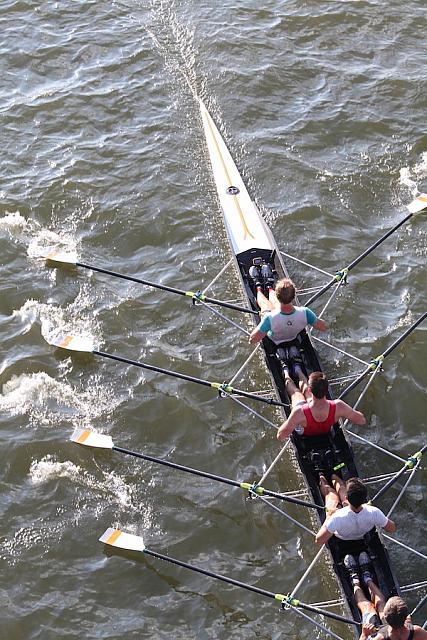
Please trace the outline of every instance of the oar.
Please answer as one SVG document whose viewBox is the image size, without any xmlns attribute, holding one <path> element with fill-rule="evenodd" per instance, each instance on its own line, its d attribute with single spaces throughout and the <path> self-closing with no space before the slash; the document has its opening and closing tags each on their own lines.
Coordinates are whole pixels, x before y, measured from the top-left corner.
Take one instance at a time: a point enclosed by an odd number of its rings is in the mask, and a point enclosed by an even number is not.
<svg viewBox="0 0 427 640">
<path fill-rule="evenodd" d="M 140 552 L 193 571 L 216 579 L 221 581 L 278 601 L 284 606 L 294 607 L 304 609 L 338 621 L 353 625 L 360 626 L 358 622 L 302 602 L 287 595 L 271 592 L 257 587 L 213 572 L 148 549 L 145 545 L 142 537 L 133 534 L 129 534 L 113 528 L 108 528 L 105 532 L 99 539 L 100 542 L 113 547 L 127 551 Z"/>
<path fill-rule="evenodd" d="M 46 260 L 50 262 L 72 265 L 111 276 L 117 278 L 134 282 L 179 295 L 189 297 L 196 301 L 200 301 L 224 307 L 242 312 L 256 315 L 258 312 L 251 309 L 205 296 L 202 292 L 197 292 L 187 291 L 138 278 L 130 276 L 106 269 L 97 266 L 84 263 L 77 260 L 77 255 L 74 251 L 69 253 L 57 251 L 53 251 L 46 256 Z"/>
<path fill-rule="evenodd" d="M 427 194 L 419 194 L 407 207 L 410 213 L 369 247 L 346 267 L 337 272 L 333 278 L 308 300 L 304 303 L 307 307 L 320 297 L 334 285 L 344 279 L 350 271 L 389 237 L 398 229 L 418 213 L 427 208 Z"/>
<path fill-rule="evenodd" d="M 381 366 L 384 359 L 407 337 L 427 318 L 427 312 L 426 312 L 419 318 L 397 339 L 379 356 L 373 359 L 367 368 L 343 391 L 339 397 L 341 399 L 347 395 L 351 391 L 371 372 Z"/>
<path fill-rule="evenodd" d="M 392 486 L 393 486 L 406 471 L 414 469 L 414 467 L 418 465 L 421 459 L 423 454 L 427 449 L 427 444 L 422 447 L 422 449 L 409 457 L 405 464 L 378 492 L 371 500 L 372 503 L 377 500 Z"/>
<path fill-rule="evenodd" d="M 422 599 L 416 606 L 412 611 L 410 614 L 411 617 L 415 615 L 418 611 L 422 609 L 423 607 L 427 602 L 427 593 Z"/>
<path fill-rule="evenodd" d="M 147 370 L 154 371 L 199 384 L 208 387 L 216 389 L 219 393 L 224 392 L 229 394 L 233 393 L 271 405 L 276 406 L 287 407 L 288 405 L 270 398 L 265 398 L 253 393 L 237 389 L 229 385 L 222 383 L 212 382 L 145 363 L 136 361 L 123 357 L 96 350 L 90 338 L 67 335 L 63 335 L 56 338 L 46 340 L 50 345 L 67 350 L 93 354 L 105 358 L 129 364 Z"/>
<path fill-rule="evenodd" d="M 163 459 L 149 455 L 125 449 L 114 445 L 111 437 L 88 430 L 76 429 L 71 437 L 71 441 L 85 446 L 108 449 L 165 466 L 201 477 L 206 478 L 258 494 L 258 495 L 267 496 L 280 499 L 287 502 L 324 511 L 324 506 L 294 498 L 272 491 L 266 489 L 258 485 L 245 482 L 241 482 L 185 466 Z"/>
</svg>

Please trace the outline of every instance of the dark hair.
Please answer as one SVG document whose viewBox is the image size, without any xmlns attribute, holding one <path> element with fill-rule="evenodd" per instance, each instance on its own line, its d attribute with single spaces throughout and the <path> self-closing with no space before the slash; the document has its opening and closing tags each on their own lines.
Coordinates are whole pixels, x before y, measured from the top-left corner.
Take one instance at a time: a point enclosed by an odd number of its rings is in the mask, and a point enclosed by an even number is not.
<svg viewBox="0 0 427 640">
<path fill-rule="evenodd" d="M 326 396 L 328 389 L 328 382 L 324 373 L 320 372 L 314 372 L 310 374 L 308 380 L 308 384 L 311 391 L 314 397 L 318 399 L 322 399 Z"/>
<path fill-rule="evenodd" d="M 346 483 L 346 492 L 348 501 L 352 507 L 358 508 L 367 501 L 368 493 L 367 488 L 359 478 L 354 477 L 348 479 Z"/>
<path fill-rule="evenodd" d="M 287 278 L 279 280 L 276 284 L 275 291 L 276 295 L 279 302 L 283 304 L 289 304 L 294 300 L 295 296 L 295 286 L 291 280 Z"/>
<path fill-rule="evenodd" d="M 406 604 L 402 598 L 396 596 L 392 597 L 386 602 L 383 613 L 384 620 L 394 629 L 398 629 L 404 626 L 405 621 L 408 615 L 408 608 Z"/>
</svg>

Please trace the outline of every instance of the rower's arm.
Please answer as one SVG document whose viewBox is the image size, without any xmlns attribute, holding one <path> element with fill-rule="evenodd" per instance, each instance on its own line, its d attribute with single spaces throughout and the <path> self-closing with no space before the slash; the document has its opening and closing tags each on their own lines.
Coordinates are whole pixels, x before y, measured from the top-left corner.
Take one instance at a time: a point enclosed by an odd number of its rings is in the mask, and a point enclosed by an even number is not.
<svg viewBox="0 0 427 640">
<path fill-rule="evenodd" d="M 332 537 L 333 533 L 330 532 L 327 528 L 325 524 L 319 529 L 319 530 L 317 534 L 316 533 L 315 542 L 319 545 L 324 544 Z"/>
<path fill-rule="evenodd" d="M 280 441 L 284 440 L 292 433 L 296 426 L 300 425 L 303 421 L 304 415 L 300 408 L 296 407 L 291 412 L 288 419 L 278 428 L 277 435 L 277 439 Z"/>
<path fill-rule="evenodd" d="M 395 532 L 397 527 L 396 526 L 395 522 L 390 519 L 388 519 L 387 524 L 382 528 L 388 533 L 393 533 Z"/>
<path fill-rule="evenodd" d="M 363 413 L 359 411 L 355 410 L 342 400 L 337 400 L 336 403 L 337 414 L 336 412 L 337 417 L 347 419 L 351 422 L 358 425 L 366 425 L 366 419 Z"/>
<path fill-rule="evenodd" d="M 414 640 L 427 640 L 427 631 L 425 630 L 421 627 L 417 625 L 414 625 Z"/>
<path fill-rule="evenodd" d="M 255 328 L 251 333 L 249 337 L 249 343 L 251 344 L 255 344 L 261 341 L 266 335 L 267 334 Z"/>
<path fill-rule="evenodd" d="M 328 328 L 328 323 L 324 320 L 320 318 L 318 318 L 315 323 L 314 322 L 313 328 L 321 331 L 326 331 Z"/>
</svg>

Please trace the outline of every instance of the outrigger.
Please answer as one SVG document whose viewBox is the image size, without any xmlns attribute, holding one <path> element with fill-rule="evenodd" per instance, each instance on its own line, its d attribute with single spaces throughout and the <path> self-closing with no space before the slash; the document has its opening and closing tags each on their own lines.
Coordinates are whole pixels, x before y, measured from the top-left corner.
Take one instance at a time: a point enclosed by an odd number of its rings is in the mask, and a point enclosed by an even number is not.
<svg viewBox="0 0 427 640">
<path fill-rule="evenodd" d="M 409 477 L 388 514 L 392 513 L 420 465 L 422 455 L 427 445 L 405 460 L 349 430 L 346 423 L 335 423 L 329 435 L 308 437 L 294 433 L 257 484 L 235 481 L 174 463 L 117 447 L 109 437 L 86 430 L 77 430 L 71 439 L 78 444 L 109 449 L 233 486 L 241 488 L 312 535 L 312 531 L 271 502 L 271 497 L 312 508 L 322 522 L 326 516 L 318 483 L 319 459 L 322 467 L 339 474 L 344 479 L 359 474 L 348 436 L 355 438 L 398 460 L 403 465 L 397 472 L 368 479 L 370 483 L 387 482 L 372 500 L 376 501 L 407 472 Z M 225 143 L 201 99 L 200 108 L 209 155 L 233 258 L 220 274 L 234 261 L 247 305 L 243 306 L 206 297 L 206 293 L 219 276 L 202 292 L 185 291 L 136 278 L 78 261 L 76 254 L 53 251 L 45 257 L 50 263 L 75 265 L 111 276 L 129 280 L 191 298 L 195 304 L 201 305 L 230 322 L 245 334 L 250 332 L 211 306 L 216 305 L 247 314 L 257 323 L 259 310 L 256 300 L 256 289 L 248 271 L 253 265 L 266 264 L 276 278 L 289 277 L 283 257 L 311 266 L 298 258 L 280 252 L 272 234 L 251 198 Z M 327 544 L 343 598 L 315 606 L 301 602 L 295 597 L 323 552 L 321 548 L 296 586 L 286 595 L 266 591 L 146 549 L 142 538 L 109 528 L 99 540 L 121 550 L 142 552 L 280 601 L 284 608 L 291 608 L 329 635 L 340 640 L 339 636 L 321 622 L 307 615 L 301 609 L 350 624 L 358 638 L 361 621 L 359 612 L 353 600 L 353 592 L 343 562 L 344 555 L 367 551 L 372 559 L 376 583 L 387 598 L 405 591 L 425 587 L 427 583 L 418 583 L 400 588 L 382 537 L 396 543 L 425 560 L 427 556 L 389 536 L 379 536 L 375 528 L 361 541 L 345 542 L 332 537 Z M 262 344 L 266 365 L 271 376 L 275 398 L 234 388 L 234 382 L 247 366 L 257 351 L 258 346 L 228 383 L 211 382 L 97 350 L 90 339 L 61 335 L 48 341 L 54 346 L 77 351 L 83 351 L 208 386 L 242 406 L 272 428 L 278 426 L 238 399 L 244 397 L 279 407 L 285 417 L 290 412 L 290 399 L 286 392 L 282 371 L 282 363 L 273 342 L 265 338 Z M 347 395 L 369 375 L 368 380 L 354 407 L 359 405 L 368 388 L 382 370 L 385 358 L 427 318 L 426 312 L 381 354 L 366 362 L 304 331 L 299 334 L 296 343 L 301 354 L 304 374 L 322 370 L 313 340 L 328 346 L 364 365 L 362 372 L 337 380 L 340 384 L 352 381 L 340 394 L 340 398 Z M 316 269 L 329 277 L 327 284 L 305 291 L 313 295 L 304 304 L 310 304 L 332 288 L 332 293 L 318 317 L 322 315 L 347 279 L 349 272 L 401 226 L 427 207 L 427 194 L 418 194 L 408 207 L 409 214 L 347 266 L 332 274 Z M 300 500 L 306 492 L 279 493 L 267 490 L 262 485 L 287 448 L 291 441 L 311 500 Z M 351 619 L 329 612 L 328 607 L 345 604 L 352 615 Z M 426 601 L 424 597 L 413 611 L 419 611 Z"/>
</svg>

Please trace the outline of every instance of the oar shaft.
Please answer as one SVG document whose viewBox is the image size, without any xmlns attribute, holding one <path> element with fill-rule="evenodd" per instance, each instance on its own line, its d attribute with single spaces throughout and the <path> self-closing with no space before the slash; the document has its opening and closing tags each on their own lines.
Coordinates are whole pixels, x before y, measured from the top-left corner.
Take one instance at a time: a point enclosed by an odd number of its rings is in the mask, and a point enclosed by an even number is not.
<svg viewBox="0 0 427 640">
<path fill-rule="evenodd" d="M 249 483 L 243 483 L 221 476 L 182 465 L 177 463 L 146 454 L 130 450 L 114 445 L 111 449 L 123 454 L 128 455 L 155 463 L 177 470 L 225 484 L 244 489 L 250 489 Z M 262 495 L 280 499 L 286 502 L 316 509 L 324 512 L 324 507 L 311 502 L 305 501 L 262 488 Z M 256 486 L 253 491 L 256 493 Z"/>
<path fill-rule="evenodd" d="M 414 464 L 410 466 L 406 463 L 388 482 L 384 485 L 372 499 L 372 503 L 377 500 L 392 486 L 393 486 L 406 471 L 416 466 Z M 427 444 L 422 447 L 422 448 L 418 453 L 422 456 L 427 449 Z"/>
<path fill-rule="evenodd" d="M 228 584 L 239 587 L 257 594 L 262 595 L 271 599 L 278 599 L 279 594 L 274 593 L 222 575 L 170 557 L 160 553 L 145 548 L 144 553 L 151 556 L 201 574 L 206 576 L 211 577 Z M 360 624 L 355 621 L 333 613 L 298 601 L 294 606 L 314 612 L 338 621 L 353 625 L 360 626 Z"/>
<path fill-rule="evenodd" d="M 144 553 L 175 565 L 188 569 L 206 576 L 214 578 L 225 583 L 233 585 L 272 599 L 276 599 L 274 593 L 222 575 L 176 559 L 166 555 L 147 549 L 144 549 Z"/>
<path fill-rule="evenodd" d="M 350 393 L 354 388 L 358 386 L 361 381 L 366 377 L 371 370 L 372 369 L 368 368 L 360 374 L 339 396 L 339 399 L 342 399 Z"/>
<path fill-rule="evenodd" d="M 350 271 L 381 244 L 388 238 L 398 229 L 404 224 L 414 215 L 410 213 L 382 236 L 367 249 L 359 256 L 348 265 L 347 269 Z"/>
<path fill-rule="evenodd" d="M 154 288 L 187 297 L 192 294 L 190 292 L 173 287 L 156 283 L 143 279 L 131 276 L 85 263 L 79 262 L 75 262 L 75 267 L 76 266 L 121 279 L 149 286 Z M 203 301 L 208 303 L 217 305 L 242 312 L 256 315 L 258 312 L 242 306 L 203 296 Z"/>
<path fill-rule="evenodd" d="M 411 333 L 427 318 L 427 312 L 426 312 L 415 321 L 398 339 L 397 338 L 393 344 L 384 351 L 383 356 L 386 357 Z"/>
<path fill-rule="evenodd" d="M 382 357 L 383 359 L 389 355 L 396 347 L 404 341 L 406 337 L 412 333 L 427 317 L 427 312 L 426 312 L 419 318 L 398 338 L 383 352 Z M 341 394 L 339 397 L 339 400 L 343 398 L 361 382 L 366 376 L 366 375 L 372 371 L 372 367 L 369 367 L 361 373 Z"/>
<path fill-rule="evenodd" d="M 192 382 L 204 386 L 220 390 L 221 385 L 199 378 L 160 367 L 137 361 L 120 356 L 107 353 L 96 350 L 93 350 L 92 353 L 98 356 L 139 367 L 140 368 L 165 374 L 180 379 Z M 265 398 L 256 394 L 238 389 L 230 388 L 226 388 L 227 391 L 234 392 L 239 395 L 249 398 L 274 406 L 286 407 L 288 405 L 270 398 Z"/>
<path fill-rule="evenodd" d="M 125 449 L 114 445 L 112 448 L 113 450 L 124 454 L 129 455 L 165 466 L 171 468 L 216 481 L 235 487 L 240 487 L 240 483 L 236 481 L 220 476 L 206 472 L 198 470 L 149 455 Z"/>
<path fill-rule="evenodd" d="M 423 608 L 423 607 L 427 602 L 427 593 L 422 599 L 416 606 L 413 610 L 410 615 L 412 616 L 416 613 Z"/>
<path fill-rule="evenodd" d="M 410 213 L 403 219 L 381 237 L 348 265 L 343 271 L 349 272 L 389 237 L 399 228 L 409 220 L 414 214 Z M 338 281 L 334 277 L 315 294 L 304 303 L 307 307 L 320 297 L 334 285 Z"/>
<path fill-rule="evenodd" d="M 145 285 L 156 288 L 176 294 L 185 296 L 185 291 L 172 287 L 155 283 L 142 279 L 117 272 L 92 265 L 80 262 L 75 263 L 76 266 L 121 279 Z"/>
</svg>

